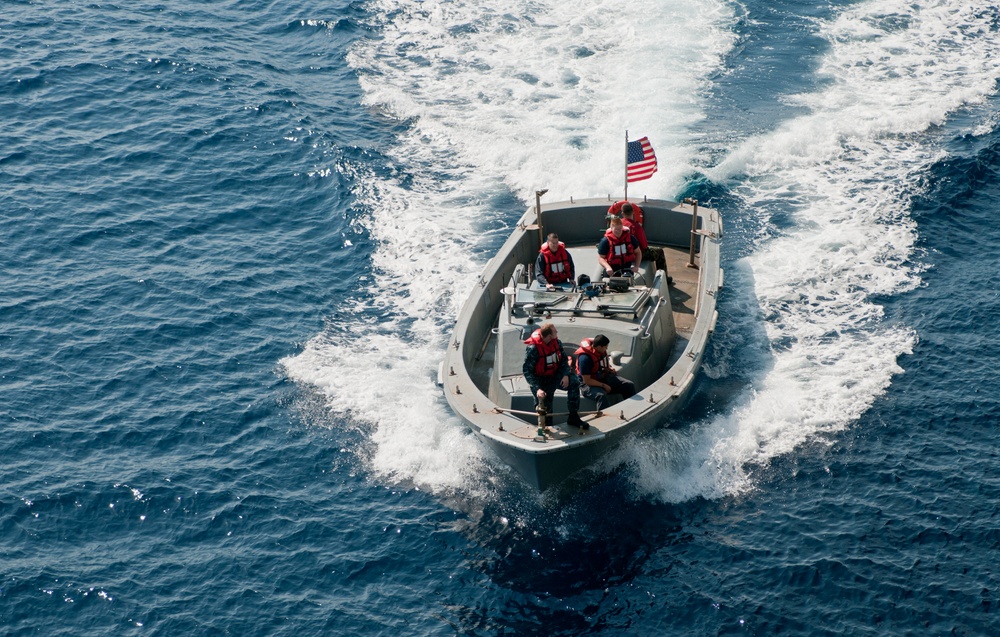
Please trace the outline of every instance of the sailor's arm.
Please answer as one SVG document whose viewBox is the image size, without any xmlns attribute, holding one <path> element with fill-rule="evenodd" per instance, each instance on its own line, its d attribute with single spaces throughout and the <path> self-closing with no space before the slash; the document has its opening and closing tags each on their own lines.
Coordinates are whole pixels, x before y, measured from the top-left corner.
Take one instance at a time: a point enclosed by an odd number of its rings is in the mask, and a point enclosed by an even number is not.
<svg viewBox="0 0 1000 637">
<path fill-rule="evenodd" d="M 560 379 L 560 387 L 565 389 L 569 386 L 570 380 L 570 374 L 575 374 L 575 371 L 570 368 L 569 363 L 569 356 L 563 355 L 560 359 L 560 363 L 557 372 L 557 374 Z M 565 351 L 561 341 L 557 341 L 560 350 Z"/>
<path fill-rule="evenodd" d="M 595 378 L 589 373 L 585 374 L 581 373 L 581 378 L 583 383 L 588 386 L 602 389 L 607 392 L 610 392 L 611 388 L 610 386 Z M 587 367 L 588 371 L 593 368 L 593 362 Z M 585 366 L 581 363 L 581 372 L 583 371 Z"/>
<path fill-rule="evenodd" d="M 634 269 L 637 273 L 641 269 L 642 255 L 642 251 L 639 245 L 639 241 L 633 236 L 632 239 L 633 251 L 635 256 Z"/>
<path fill-rule="evenodd" d="M 610 244 L 605 237 L 602 239 L 598 246 L 598 261 L 605 272 L 613 272 L 613 269 L 606 258 L 610 255 Z"/>
<path fill-rule="evenodd" d="M 534 372 L 538 359 L 539 355 L 537 347 L 532 345 L 526 348 L 525 359 L 522 366 L 522 373 L 532 392 L 532 394 L 540 398 L 544 398 L 544 393 L 539 388 L 539 384 Z"/>
<path fill-rule="evenodd" d="M 536 258 L 535 266 L 536 276 L 536 280 L 539 284 L 544 286 L 547 285 L 547 281 L 545 277 L 546 267 L 544 256 L 540 252 Z"/>
<path fill-rule="evenodd" d="M 583 374 L 582 379 L 584 383 L 589 386 L 601 389 L 609 393 L 611 392 L 611 386 L 604 383 L 594 378 L 589 374 L 584 376 Z"/>
</svg>

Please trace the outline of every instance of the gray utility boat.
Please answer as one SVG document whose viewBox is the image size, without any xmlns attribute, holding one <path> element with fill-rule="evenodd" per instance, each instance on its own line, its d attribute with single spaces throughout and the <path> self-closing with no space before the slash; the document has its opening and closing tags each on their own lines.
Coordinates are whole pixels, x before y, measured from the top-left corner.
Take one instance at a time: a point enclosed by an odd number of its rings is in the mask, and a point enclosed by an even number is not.
<svg viewBox="0 0 1000 637">
<path fill-rule="evenodd" d="M 644 210 L 643 226 L 651 249 L 662 249 L 667 269 L 663 272 L 652 259 L 643 260 L 641 271 L 631 280 L 618 277 L 598 281 L 597 244 L 608 225 L 606 216 L 611 200 L 598 199 L 539 204 L 528 209 L 500 251 L 488 263 L 461 310 L 440 369 L 439 380 L 449 404 L 479 438 L 535 488 L 542 491 L 595 462 L 628 435 L 643 432 L 663 423 L 681 408 L 690 393 L 717 320 L 716 293 L 724 285 L 719 253 L 723 226 L 719 214 L 692 201 L 632 200 Z M 634 382 L 639 393 L 597 412 L 595 402 L 581 397 L 580 414 L 591 427 L 586 431 L 567 425 L 566 395 L 562 390 L 556 392 L 552 426 L 545 427 L 535 410 L 535 401 L 522 373 L 526 339 L 546 320 L 555 324 L 567 355 L 573 355 L 582 339 L 604 333 L 610 340 L 609 353 L 621 376 Z M 547 233 L 556 232 L 573 257 L 576 273 L 595 277 L 592 283 L 548 291 L 535 281 L 534 263 Z"/>
</svg>

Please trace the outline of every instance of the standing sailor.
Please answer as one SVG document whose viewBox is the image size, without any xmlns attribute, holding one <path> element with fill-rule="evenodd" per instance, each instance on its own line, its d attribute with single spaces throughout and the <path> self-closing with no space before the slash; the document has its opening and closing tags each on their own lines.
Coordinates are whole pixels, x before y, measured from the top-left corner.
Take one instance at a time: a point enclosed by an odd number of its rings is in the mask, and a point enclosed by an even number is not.
<svg viewBox="0 0 1000 637">
<path fill-rule="evenodd" d="M 545 322 L 524 342 L 527 346 L 522 371 L 536 401 L 536 407 L 543 406 L 547 415 L 552 413 L 554 393 L 558 387 L 567 391 L 567 403 L 569 414 L 567 424 L 589 430 L 589 423 L 583 421 L 579 416 L 580 388 L 578 376 L 570 367 L 555 326 L 550 322 Z M 551 425 L 551 416 L 546 415 L 546 424 Z"/>
</svg>

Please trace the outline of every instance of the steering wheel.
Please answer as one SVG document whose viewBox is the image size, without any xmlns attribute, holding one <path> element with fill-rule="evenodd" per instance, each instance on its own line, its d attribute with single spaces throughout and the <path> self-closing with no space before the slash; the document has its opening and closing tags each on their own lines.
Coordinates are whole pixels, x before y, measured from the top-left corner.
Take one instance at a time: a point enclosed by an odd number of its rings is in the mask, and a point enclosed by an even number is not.
<svg viewBox="0 0 1000 637">
<path fill-rule="evenodd" d="M 624 268 L 613 271 L 612 277 L 627 277 L 635 281 L 635 277 L 639 277 L 645 285 L 645 280 L 642 272 L 638 271 L 633 273 L 630 268 Z"/>
</svg>

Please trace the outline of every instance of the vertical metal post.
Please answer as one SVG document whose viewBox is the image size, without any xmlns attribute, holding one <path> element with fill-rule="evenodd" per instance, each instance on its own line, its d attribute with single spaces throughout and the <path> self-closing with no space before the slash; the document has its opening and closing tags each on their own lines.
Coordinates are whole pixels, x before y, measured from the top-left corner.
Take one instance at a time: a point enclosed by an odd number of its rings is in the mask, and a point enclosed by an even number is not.
<svg viewBox="0 0 1000 637">
<path fill-rule="evenodd" d="M 628 132 L 626 129 L 625 136 L 625 146 L 626 150 L 625 155 L 625 179 L 624 196 L 623 200 L 626 201 L 628 200 L 627 190 L 628 192 Z"/>
<path fill-rule="evenodd" d="M 535 192 L 536 200 L 536 222 L 538 227 L 540 246 L 546 242 L 542 221 L 542 213 L 540 201 L 541 196 L 547 193 L 548 189 L 543 189 Z"/>
<path fill-rule="evenodd" d="M 693 206 L 692 223 L 690 237 L 689 260 L 687 267 L 697 269 L 698 267 L 695 263 L 695 253 L 697 245 L 698 203 L 697 199 L 687 198 L 683 202 Z"/>
</svg>

